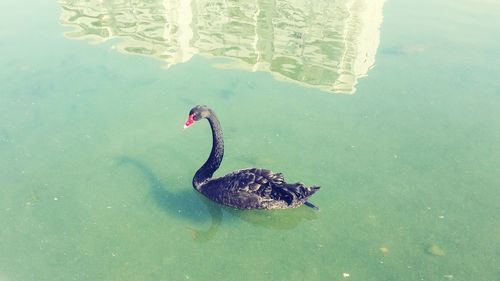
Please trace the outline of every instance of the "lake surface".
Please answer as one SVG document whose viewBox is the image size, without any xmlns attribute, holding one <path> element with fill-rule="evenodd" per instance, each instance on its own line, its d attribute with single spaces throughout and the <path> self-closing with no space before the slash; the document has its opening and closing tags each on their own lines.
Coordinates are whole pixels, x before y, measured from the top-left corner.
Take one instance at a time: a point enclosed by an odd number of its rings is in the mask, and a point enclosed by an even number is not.
<svg viewBox="0 0 500 281">
<path fill-rule="evenodd" d="M 500 40 L 500 2 L 491 0 L 427 1 L 318 1 L 314 5 L 299 1 L 68 1 L 4 1 L 0 5 L 0 223 L 0 281 L 36 280 L 498 280 L 500 269 Z M 322 186 L 310 201 L 320 207 L 320 212 L 306 207 L 281 211 L 239 211 L 217 205 L 197 194 L 190 185 L 193 174 L 209 154 L 211 143 L 209 127 L 204 121 L 186 131 L 181 130 L 190 108 L 197 104 L 207 104 L 217 112 L 225 134 L 226 154 L 218 175 L 255 165 L 284 173 L 286 180 Z"/>
</svg>

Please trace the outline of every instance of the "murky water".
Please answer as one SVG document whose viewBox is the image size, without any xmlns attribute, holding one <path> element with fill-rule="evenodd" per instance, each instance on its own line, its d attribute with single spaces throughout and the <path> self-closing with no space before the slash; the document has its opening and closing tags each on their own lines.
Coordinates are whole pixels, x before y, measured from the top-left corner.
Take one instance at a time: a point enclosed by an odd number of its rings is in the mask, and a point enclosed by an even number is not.
<svg viewBox="0 0 500 281">
<path fill-rule="evenodd" d="M 500 151 L 500 67 L 499 4 L 495 1 L 321 1 L 313 5 L 299 1 L 104 1 L 16 2 L 9 0 L 0 3 L 0 179 L 0 280 L 496 280 L 500 274 Z M 211 143 L 208 124 L 200 124 L 183 132 L 182 126 L 192 105 L 208 104 L 218 113 L 224 132 L 227 153 L 218 175 L 253 165 L 283 172 L 288 180 L 320 185 L 323 189 L 310 200 L 321 208 L 318 213 L 306 207 L 276 212 L 256 211 L 244 212 L 218 206 L 197 194 L 191 187 L 191 176 L 207 157 Z"/>
</svg>

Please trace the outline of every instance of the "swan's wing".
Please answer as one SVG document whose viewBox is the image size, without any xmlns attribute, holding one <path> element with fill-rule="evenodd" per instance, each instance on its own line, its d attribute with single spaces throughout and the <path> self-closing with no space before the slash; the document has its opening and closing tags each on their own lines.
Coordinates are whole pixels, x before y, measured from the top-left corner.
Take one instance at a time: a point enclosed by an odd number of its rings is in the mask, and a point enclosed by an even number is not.
<svg viewBox="0 0 500 281">
<path fill-rule="evenodd" d="M 280 173 L 274 173 L 268 169 L 251 168 L 249 169 L 245 169 L 234 172 L 224 177 L 226 179 L 228 190 L 230 193 L 253 197 L 257 197 L 263 200 L 277 200 L 284 201 L 288 204 L 291 204 L 294 199 L 297 195 L 295 190 L 290 189 L 293 185 L 285 184 L 283 175 Z"/>
<path fill-rule="evenodd" d="M 267 187 L 281 185 L 285 182 L 282 173 L 274 173 L 271 171 L 266 169 L 252 168 L 248 168 L 250 169 L 245 169 L 234 172 L 224 177 L 228 179 L 228 181 L 232 183 L 232 188 L 252 193 Z"/>
<path fill-rule="evenodd" d="M 211 179 L 203 185 L 200 190 L 207 197 L 217 202 L 227 205 L 245 209 L 260 208 L 268 208 L 272 205 L 276 208 L 286 208 L 291 205 L 304 200 L 310 195 L 316 191 L 318 187 L 307 187 L 300 183 L 289 184 L 285 182 L 282 174 L 273 172 L 269 170 L 256 168 L 250 168 L 237 171 L 222 177 Z"/>
</svg>

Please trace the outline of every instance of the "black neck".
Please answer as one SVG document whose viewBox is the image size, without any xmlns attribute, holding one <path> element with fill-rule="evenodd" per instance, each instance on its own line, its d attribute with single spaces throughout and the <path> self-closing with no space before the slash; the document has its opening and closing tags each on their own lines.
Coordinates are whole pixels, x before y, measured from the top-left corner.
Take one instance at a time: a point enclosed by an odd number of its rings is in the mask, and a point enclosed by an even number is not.
<svg viewBox="0 0 500 281">
<path fill-rule="evenodd" d="M 214 112 L 210 110 L 210 114 L 207 119 L 211 127 L 213 140 L 211 152 L 207 160 L 195 174 L 193 181 L 193 185 L 196 190 L 207 180 L 211 178 L 214 173 L 219 167 L 222 161 L 223 156 L 224 152 L 224 146 L 221 128 L 218 120 Z"/>
</svg>

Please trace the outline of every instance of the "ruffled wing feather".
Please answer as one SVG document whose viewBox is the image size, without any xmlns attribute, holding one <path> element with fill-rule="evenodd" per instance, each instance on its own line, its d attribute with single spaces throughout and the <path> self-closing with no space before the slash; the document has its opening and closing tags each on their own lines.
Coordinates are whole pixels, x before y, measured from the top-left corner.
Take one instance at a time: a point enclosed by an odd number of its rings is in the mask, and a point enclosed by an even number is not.
<svg viewBox="0 0 500 281">
<path fill-rule="evenodd" d="M 301 183 L 288 184 L 281 173 L 274 173 L 268 169 L 250 168 L 237 171 L 220 178 L 213 179 L 206 183 L 200 191 L 208 197 L 215 201 L 223 204 L 240 208 L 244 205 L 244 208 L 262 208 L 266 209 L 295 207 L 305 202 L 307 198 L 319 189 L 319 187 L 307 187 Z"/>
</svg>

